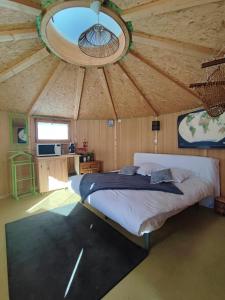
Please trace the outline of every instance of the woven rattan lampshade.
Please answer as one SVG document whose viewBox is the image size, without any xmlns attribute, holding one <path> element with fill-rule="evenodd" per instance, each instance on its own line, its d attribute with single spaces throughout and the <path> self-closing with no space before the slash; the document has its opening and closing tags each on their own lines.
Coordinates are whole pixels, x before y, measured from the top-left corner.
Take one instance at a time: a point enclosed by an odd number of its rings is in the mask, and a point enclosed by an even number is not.
<svg viewBox="0 0 225 300">
<path fill-rule="evenodd" d="M 224 113 L 225 111 L 225 65 L 221 65 L 211 72 L 207 77 L 207 81 L 190 85 L 190 87 L 194 88 L 201 98 L 204 106 L 208 113 L 211 117 L 216 117 Z"/>
<path fill-rule="evenodd" d="M 107 28 L 100 24 L 95 24 L 84 32 L 83 32 L 79 38 L 78 43 L 79 47 L 83 53 L 84 53 L 89 56 L 93 57 L 100 58 L 108 57 L 112 55 L 118 50 L 119 46 L 119 40 L 114 33 L 107 29 Z"/>
</svg>

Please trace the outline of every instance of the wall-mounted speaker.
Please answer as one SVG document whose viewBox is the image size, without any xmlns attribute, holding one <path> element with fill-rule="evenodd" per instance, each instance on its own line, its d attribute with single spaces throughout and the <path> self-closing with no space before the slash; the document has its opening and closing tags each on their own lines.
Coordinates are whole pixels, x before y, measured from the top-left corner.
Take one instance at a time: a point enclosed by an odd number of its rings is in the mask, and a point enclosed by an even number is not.
<svg viewBox="0 0 225 300">
<path fill-rule="evenodd" d="M 156 120 L 158 121 L 152 121 L 152 131 L 159 131 L 160 129 L 160 121 Z"/>
</svg>

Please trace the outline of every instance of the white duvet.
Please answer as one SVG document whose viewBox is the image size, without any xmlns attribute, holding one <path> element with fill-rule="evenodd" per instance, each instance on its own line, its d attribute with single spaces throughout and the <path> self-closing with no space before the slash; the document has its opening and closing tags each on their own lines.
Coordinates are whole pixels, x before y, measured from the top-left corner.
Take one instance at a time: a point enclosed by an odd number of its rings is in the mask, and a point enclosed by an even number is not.
<svg viewBox="0 0 225 300">
<path fill-rule="evenodd" d="M 174 215 L 197 202 L 205 198 L 213 195 L 213 186 L 196 176 L 193 176 L 183 182 L 184 183 L 176 183 L 176 185 L 184 194 L 180 195 L 156 191 L 124 190 L 103 190 L 95 192 L 87 197 L 86 202 L 123 227 L 132 234 L 139 236 L 157 229 L 161 227 L 170 216 Z M 69 188 L 79 194 L 79 185 L 82 175 L 80 176 L 71 176 L 69 184 Z"/>
</svg>

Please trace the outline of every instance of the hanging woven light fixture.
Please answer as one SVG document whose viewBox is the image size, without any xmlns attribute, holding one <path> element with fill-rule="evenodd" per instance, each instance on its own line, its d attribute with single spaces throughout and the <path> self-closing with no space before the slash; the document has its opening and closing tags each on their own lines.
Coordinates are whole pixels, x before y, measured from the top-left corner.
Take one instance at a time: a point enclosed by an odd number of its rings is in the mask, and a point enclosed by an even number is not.
<svg viewBox="0 0 225 300">
<path fill-rule="evenodd" d="M 87 30 L 81 34 L 78 41 L 79 49 L 87 55 L 92 57 L 101 58 L 108 57 L 112 55 L 118 50 L 119 46 L 119 40 L 115 35 L 114 33 L 113 33 L 102 25 L 100 24 L 95 24 Z"/>
<path fill-rule="evenodd" d="M 216 117 L 224 113 L 225 111 L 225 65 L 221 65 L 224 64 L 225 60 L 217 67 L 213 70 L 207 72 L 207 80 L 199 83 L 195 83 L 190 85 L 191 88 L 194 88 L 202 100 L 204 106 L 208 113 L 211 117 Z M 216 60 L 209 63 L 207 63 L 203 64 L 203 68 L 206 67 L 210 67 L 216 65 L 218 60 Z"/>
<path fill-rule="evenodd" d="M 89 56 L 93 57 L 100 58 L 108 57 L 114 54 L 118 50 L 119 46 L 119 40 L 114 33 L 101 24 L 99 22 L 99 13 L 101 5 L 101 1 L 93 1 L 91 4 L 90 8 L 97 14 L 98 18 L 98 23 L 93 25 L 80 35 L 78 42 L 79 47 L 83 53 L 84 53 Z"/>
</svg>

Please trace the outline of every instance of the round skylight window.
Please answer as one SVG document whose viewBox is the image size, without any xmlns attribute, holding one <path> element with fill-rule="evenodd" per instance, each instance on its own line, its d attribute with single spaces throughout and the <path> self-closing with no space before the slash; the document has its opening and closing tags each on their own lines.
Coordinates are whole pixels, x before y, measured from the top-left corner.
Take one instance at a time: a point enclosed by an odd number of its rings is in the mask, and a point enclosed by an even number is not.
<svg viewBox="0 0 225 300">
<path fill-rule="evenodd" d="M 41 22 L 41 36 L 47 47 L 54 53 L 62 59 L 70 63 L 82 66 L 101 66 L 118 61 L 121 57 L 125 55 L 128 49 L 130 36 L 123 20 L 115 13 L 111 10 L 105 7 L 101 7 L 99 15 L 90 8 L 90 1 L 67 1 L 62 3 L 51 6 L 44 15 Z"/>
</svg>

